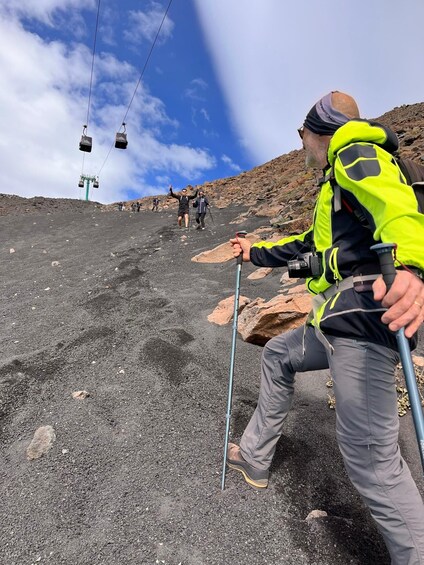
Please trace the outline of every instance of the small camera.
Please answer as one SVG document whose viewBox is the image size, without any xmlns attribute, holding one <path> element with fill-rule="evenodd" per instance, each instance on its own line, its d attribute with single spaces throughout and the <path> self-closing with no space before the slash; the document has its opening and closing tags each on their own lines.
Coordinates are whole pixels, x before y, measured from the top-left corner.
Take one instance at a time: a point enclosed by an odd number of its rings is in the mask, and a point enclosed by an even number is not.
<svg viewBox="0 0 424 565">
<path fill-rule="evenodd" d="M 317 254 L 312 252 L 298 255 L 297 259 L 288 261 L 287 263 L 288 271 L 289 278 L 297 278 L 320 277 L 323 272 L 321 260 Z"/>
</svg>

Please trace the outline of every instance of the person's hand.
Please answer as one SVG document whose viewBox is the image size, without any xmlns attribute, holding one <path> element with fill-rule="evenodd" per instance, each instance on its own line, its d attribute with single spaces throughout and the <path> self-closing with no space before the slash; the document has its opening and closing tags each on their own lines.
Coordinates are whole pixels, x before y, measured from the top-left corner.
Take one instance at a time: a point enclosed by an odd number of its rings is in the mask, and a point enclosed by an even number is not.
<svg viewBox="0 0 424 565">
<path fill-rule="evenodd" d="M 408 339 L 413 336 L 423 322 L 424 318 L 424 284 L 417 276 L 410 272 L 404 270 L 397 272 L 395 279 L 388 293 L 382 276 L 373 283 L 374 300 L 381 301 L 383 306 L 388 308 L 381 319 L 384 324 L 387 324 L 390 330 L 396 331 L 403 327 L 405 328 L 405 335 Z"/>
<path fill-rule="evenodd" d="M 250 251 L 252 244 L 248 239 L 243 238 L 239 238 L 230 239 L 230 244 L 232 245 L 232 249 L 234 258 L 237 258 L 241 253 L 243 256 L 243 261 L 246 262 L 250 261 Z"/>
</svg>

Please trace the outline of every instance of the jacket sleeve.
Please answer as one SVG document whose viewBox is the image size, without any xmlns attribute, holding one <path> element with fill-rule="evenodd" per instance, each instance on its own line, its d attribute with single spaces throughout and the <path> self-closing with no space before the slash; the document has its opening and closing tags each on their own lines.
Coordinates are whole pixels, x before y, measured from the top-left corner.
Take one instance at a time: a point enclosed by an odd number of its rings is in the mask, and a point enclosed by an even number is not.
<svg viewBox="0 0 424 565">
<path fill-rule="evenodd" d="M 189 195 L 188 198 L 190 200 L 195 199 L 197 197 L 198 191 L 197 189 L 193 195 Z"/>
<path fill-rule="evenodd" d="M 270 242 L 264 241 L 253 244 L 251 248 L 250 255 L 251 262 L 257 266 L 268 267 L 278 267 L 285 266 L 289 260 L 296 259 L 298 255 L 311 251 L 313 246 L 313 229 L 312 226 L 305 232 L 297 236 L 286 237 L 276 242 Z"/>
<path fill-rule="evenodd" d="M 406 184 L 405 180 L 398 167 L 393 161 L 392 155 L 377 145 L 354 143 L 339 152 L 335 161 L 334 170 L 336 182 L 353 196 L 354 201 L 358 203 L 372 230 L 374 240 L 386 243 L 397 243 L 397 248 L 396 254 L 400 262 L 424 270 L 424 214 L 419 213 L 416 198 L 412 188 Z"/>
<path fill-rule="evenodd" d="M 174 194 L 173 190 L 172 189 L 171 187 L 170 192 L 170 196 L 176 199 L 180 200 L 180 199 L 179 195 Z"/>
</svg>

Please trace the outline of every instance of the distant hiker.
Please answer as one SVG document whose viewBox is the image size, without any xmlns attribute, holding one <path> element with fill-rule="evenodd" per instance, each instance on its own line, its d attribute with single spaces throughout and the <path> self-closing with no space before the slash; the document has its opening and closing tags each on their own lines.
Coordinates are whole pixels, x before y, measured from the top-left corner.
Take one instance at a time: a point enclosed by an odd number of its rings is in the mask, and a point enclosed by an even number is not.
<svg viewBox="0 0 424 565">
<path fill-rule="evenodd" d="M 196 199 L 193 203 L 193 207 L 196 208 L 196 213 L 195 220 L 198 225 L 196 229 L 200 229 L 205 230 L 205 218 L 209 204 L 208 198 L 205 195 L 203 190 L 199 190 L 198 195 Z"/>
<path fill-rule="evenodd" d="M 136 205 L 137 212 L 141 212 L 140 211 L 142 204 L 139 202 L 137 202 Z"/>
<path fill-rule="evenodd" d="M 121 211 L 122 211 L 124 206 L 123 202 L 119 202 L 118 205 L 118 210 Z"/>
<path fill-rule="evenodd" d="M 136 203 L 134 201 L 131 205 L 131 208 L 132 212 L 135 212 L 137 207 Z"/>
<path fill-rule="evenodd" d="M 195 199 L 197 195 L 198 190 L 192 195 L 188 196 L 186 188 L 182 189 L 181 194 L 174 194 L 173 189 L 171 184 L 169 190 L 169 195 L 174 198 L 178 199 L 179 203 L 178 212 L 178 224 L 180 228 L 182 225 L 182 220 L 184 217 L 185 226 L 187 230 L 189 227 L 189 206 L 190 200 Z"/>
<path fill-rule="evenodd" d="M 160 201 L 159 198 L 155 197 L 153 199 L 152 211 L 154 211 L 158 212 L 159 210 L 159 205 Z"/>
<path fill-rule="evenodd" d="M 230 468 L 239 471 L 250 485 L 260 488 L 268 485 L 269 469 L 292 402 L 296 373 L 330 368 L 336 401 L 336 436 L 348 476 L 368 507 L 386 543 L 393 565 L 418 565 L 424 563 L 424 508 L 423 501 L 406 463 L 401 456 L 398 443 L 399 422 L 394 372 L 399 359 L 395 332 L 402 327 L 413 348 L 416 344 L 416 333 L 424 319 L 424 283 L 418 276 L 424 272 L 424 215 L 418 212 L 417 200 L 392 156 L 398 148 L 397 136 L 389 128 L 373 121 L 361 120 L 355 99 L 336 90 L 326 95 L 311 108 L 299 132 L 306 155 L 306 166 L 323 170 L 312 226 L 303 234 L 284 238 L 276 242 L 264 241 L 252 244 L 246 239 L 231 239 L 234 257 L 243 254 L 243 259 L 261 267 L 287 266 L 293 276 L 307 277 L 307 288 L 314 296 L 314 313 L 304 326 L 269 340 L 263 349 L 261 385 L 257 407 L 241 438 L 240 446 L 229 444 L 227 462 Z M 378 241 L 397 244 L 398 269 L 391 289 L 387 292 L 376 253 L 369 248 Z M 360 211 L 360 217 L 353 213 L 352 209 Z"/>
</svg>

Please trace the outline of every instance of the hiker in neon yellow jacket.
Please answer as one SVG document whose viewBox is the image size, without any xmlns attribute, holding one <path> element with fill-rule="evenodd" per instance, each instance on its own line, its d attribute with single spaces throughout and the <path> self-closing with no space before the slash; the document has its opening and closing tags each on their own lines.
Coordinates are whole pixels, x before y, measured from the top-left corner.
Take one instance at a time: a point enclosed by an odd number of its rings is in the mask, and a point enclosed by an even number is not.
<svg viewBox="0 0 424 565">
<path fill-rule="evenodd" d="M 302 235 L 286 238 L 274 243 L 261 242 L 253 245 L 250 251 L 250 259 L 254 264 L 262 266 L 281 266 L 298 255 L 315 249 L 322 263 L 323 274 L 318 278 L 308 278 L 307 287 L 312 294 L 322 293 L 332 285 L 352 276 L 358 277 L 371 275 L 380 272 L 377 254 L 369 249 L 376 242 L 397 242 L 397 260 L 410 267 L 424 271 L 424 215 L 418 212 L 416 199 L 412 188 L 407 185 L 391 154 L 398 149 L 397 138 L 393 132 L 379 124 L 358 119 L 349 121 L 335 132 L 331 139 L 328 150 L 328 163 L 321 180 L 321 190 L 314 210 L 314 225 Z M 328 298 L 316 311 L 315 321 L 325 333 L 360 338 L 367 334 L 372 341 L 397 349 L 396 338 L 381 322 L 383 308 L 375 302 L 371 292 L 359 293 L 353 287 Z M 335 210 L 334 185 L 339 186 L 340 206 Z M 359 211 L 368 225 L 361 225 L 357 215 Z M 369 279 L 362 286 L 372 286 Z"/>
<path fill-rule="evenodd" d="M 306 261 L 312 275 L 306 281 L 307 288 L 314 296 L 314 317 L 307 325 L 272 339 L 265 345 L 262 357 L 260 394 L 256 409 L 241 438 L 240 445 L 229 444 L 227 459 L 229 467 L 240 472 L 251 486 L 262 489 L 268 485 L 269 468 L 293 398 L 295 373 L 330 368 L 336 400 L 336 436 L 350 480 L 362 496 L 384 538 L 394 564 L 418 565 L 424 563 L 424 504 L 406 464 L 400 454 L 398 444 L 399 427 L 394 371 L 399 359 L 394 331 L 404 326 L 406 337 L 413 338 L 424 319 L 424 285 L 419 275 L 424 271 L 424 215 L 419 213 L 417 201 L 393 157 L 398 145 L 396 135 L 389 129 L 379 124 L 360 119 L 358 108 L 353 98 L 340 92 L 331 92 L 312 107 L 299 131 L 306 154 L 306 165 L 324 170 L 311 228 L 302 235 L 284 238 L 276 243 L 262 242 L 251 245 L 247 239 L 232 239 L 233 254 L 262 267 L 284 266 L 306 253 L 313 253 L 314 263 Z M 381 277 L 377 255 L 369 248 L 378 241 L 397 243 L 397 259 L 402 264 L 388 293 Z"/>
</svg>

